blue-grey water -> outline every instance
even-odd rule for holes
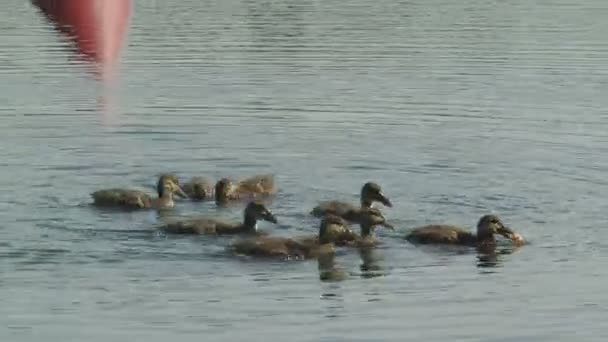
[[[608,248],[606,227],[608,154],[608,2],[603,0],[429,1],[191,0],[137,1],[116,82],[107,87],[98,83],[67,43],[27,1],[8,0],[0,14],[0,164],[0,341],[405,341],[605,341],[608,336]],[[163,218],[153,211],[121,213],[90,208],[90,191],[117,186],[140,188],[153,193],[157,175],[170,170],[185,179],[194,176],[241,178],[260,173],[274,172],[280,191],[271,206],[280,224],[261,223],[261,228],[279,236],[314,234],[319,221],[306,214],[319,200],[339,198],[355,202],[361,185],[371,179],[382,185],[395,206],[382,210],[398,231],[378,230],[382,245],[369,256],[341,249],[331,266],[314,261],[296,262],[254,261],[231,256],[223,249],[232,239],[160,235],[153,227]],[[415,247],[401,239],[410,228],[429,223],[451,223],[472,227],[484,213],[496,213],[531,242],[525,247],[491,256],[477,255],[474,251]],[[218,210],[213,203],[179,203],[172,216],[204,215],[239,220],[243,206]]]

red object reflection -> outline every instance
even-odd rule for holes
[[[132,9],[132,0],[30,0],[49,20],[55,28],[73,42],[77,51],[77,55],[93,63],[95,76],[101,79],[103,87],[97,102],[104,123],[109,123],[114,116],[117,101],[114,90],[114,82],[120,55],[128,30]]]
[[[56,28],[74,42],[79,53],[86,58],[102,64],[112,64],[118,59],[128,29],[132,7],[132,0],[31,0],[53,24]]]

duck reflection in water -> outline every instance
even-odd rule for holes
[[[326,282],[333,282],[342,281],[347,279],[349,275],[347,271],[336,265],[335,260],[335,254],[325,254],[318,257],[318,264],[319,280]]]
[[[486,247],[477,247],[477,267],[482,268],[493,268],[502,267],[504,261],[503,256],[511,254],[519,250],[521,246],[513,245],[514,246]]]
[[[372,278],[384,276],[388,273],[386,271],[379,262],[383,259],[379,257],[375,248],[369,247],[358,248],[359,257],[360,255],[362,262],[357,273],[362,278]],[[346,280],[351,274],[338,265],[335,260],[335,254],[327,254],[317,257],[318,264],[319,280],[326,282],[334,282]]]
[[[375,248],[367,246],[363,247],[359,247],[358,250],[359,256],[361,257],[362,263],[360,266],[361,274],[359,275],[363,278],[373,278],[387,275],[387,270],[379,263],[384,259],[378,254],[378,250]]]
[[[319,280],[327,282],[333,282],[346,280],[350,276],[355,274],[363,278],[373,278],[387,275],[386,269],[381,264],[382,258],[378,253],[377,248],[370,246],[366,246],[364,247],[358,247],[357,250],[359,256],[362,262],[359,267],[360,272],[348,272],[338,265],[335,260],[336,254],[327,254],[319,256],[318,262]],[[351,255],[352,249],[348,249],[348,255]]]

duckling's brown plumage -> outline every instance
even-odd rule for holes
[[[278,237],[260,237],[242,240],[238,241],[231,246],[233,250],[238,254],[261,257],[275,257],[283,259],[310,259],[335,252],[335,246],[367,246],[372,245],[375,241],[372,234],[373,227],[377,225],[383,225],[392,229],[391,225],[387,223],[379,210],[375,208],[368,208],[366,211],[366,218],[362,220],[361,227],[362,235],[358,235],[351,230],[346,220],[334,215],[328,215],[322,218],[319,227],[319,231],[317,236],[306,236],[290,238]]]
[[[339,234],[342,222],[340,218],[333,217],[323,218],[319,227],[319,232],[317,236],[311,238],[307,237],[299,238],[274,237],[270,236],[258,237],[239,240],[231,244],[230,249],[237,254],[255,257],[276,258],[285,260],[298,259],[311,259],[319,257],[321,255],[333,254],[335,251],[335,246],[332,241],[332,234]],[[335,229],[332,233],[329,229]],[[338,226],[333,227],[334,223]]]
[[[179,185],[179,181],[174,175],[164,174],[159,177],[157,185],[158,198],[153,198],[145,192],[137,190],[117,188],[104,189],[93,192],[90,196],[94,199],[93,205],[101,207],[112,207],[128,209],[148,209],[153,208],[157,209],[174,208],[173,193],[183,197],[187,197]]]
[[[374,228],[378,226],[383,226],[391,230],[395,230],[392,224],[388,223],[379,209],[375,208],[363,208],[358,211],[358,220],[360,228],[360,234],[355,233],[351,228],[348,221],[338,216],[331,214],[324,216],[320,224],[325,227],[325,235],[326,242],[331,242],[338,246],[359,246],[364,245],[371,246],[376,244],[377,242],[374,236]],[[318,242],[318,237],[309,237],[301,238],[302,241],[313,242]]]
[[[344,246],[355,242],[360,236],[352,230],[347,221],[338,216],[329,214],[322,218],[320,225],[320,229],[323,230],[324,242],[331,242],[338,246]],[[296,240],[300,243],[307,245],[312,245],[319,244],[319,234],[315,235],[307,235],[294,238]]]
[[[210,200],[214,198],[214,187],[211,181],[204,177],[197,176],[192,178],[187,182],[182,185],[182,188],[189,198],[195,200],[202,201],[206,200]]]
[[[259,199],[276,194],[277,189],[276,188],[273,175],[266,174],[264,175],[257,175],[235,182],[228,178],[223,178],[218,181],[215,186],[215,201],[219,204],[225,204],[232,201],[249,200],[254,198]]]
[[[392,203],[382,192],[381,186],[373,182],[366,182],[361,189],[360,200],[361,202],[359,207],[349,203],[335,200],[322,202],[314,208],[312,209],[311,213],[313,216],[320,217],[330,214],[338,216],[349,221],[359,223],[358,219],[360,218],[359,211],[363,208],[371,208],[375,202],[379,202],[388,207],[392,207]]]
[[[277,224],[277,219],[264,204],[255,202],[250,202],[245,209],[243,222],[238,223],[234,222],[227,222],[215,219],[204,217],[190,219],[168,223],[158,227],[167,233],[182,234],[221,235],[247,233],[258,233],[257,228],[257,223],[259,219]]]
[[[496,215],[484,215],[478,221],[476,234],[457,226],[440,224],[424,226],[414,229],[406,235],[406,239],[412,243],[417,244],[440,244],[461,245],[474,247],[477,246],[494,245],[496,243],[495,238],[495,234],[501,235],[515,242],[519,241],[521,236],[505,226]]]
[[[263,195],[271,195],[276,193],[277,189],[275,185],[274,176],[270,174],[261,174],[259,175],[255,175],[241,180],[236,184],[237,192],[248,193]]]

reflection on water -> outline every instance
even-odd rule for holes
[[[341,281],[347,279],[349,275],[346,271],[336,264],[335,259],[336,258],[335,254],[321,254],[317,260],[318,262],[319,279],[322,281]]]
[[[56,30],[72,43],[73,52],[76,57],[100,66],[97,72],[103,76],[105,70],[111,64],[115,64],[120,54],[130,22],[132,4],[130,0],[108,0],[104,1],[90,0],[31,0],[31,2]]]
[[[90,0],[31,0],[31,2],[48,21],[49,26],[53,28],[71,43],[64,46],[68,64],[82,65],[96,80],[100,81],[96,109],[101,115],[103,125],[111,125],[119,108],[118,107],[117,87],[119,68],[119,59],[130,24],[131,10],[131,0],[108,0],[104,1]]]
[[[490,249],[478,249],[477,260],[478,258],[477,266],[480,268],[492,268],[501,267],[505,260],[503,256],[512,254],[521,247],[514,247],[508,246],[506,247],[498,247]]]
[[[388,274],[382,266],[383,259],[380,255],[379,251],[375,248],[366,247],[357,248],[362,261],[360,266],[361,274],[360,274],[362,278],[372,278],[377,277],[384,276]]]

